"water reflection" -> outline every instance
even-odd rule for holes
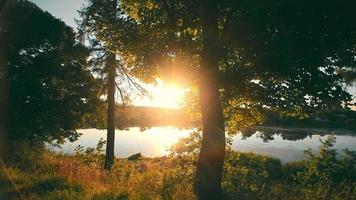
[[[347,148],[350,150],[356,151],[356,133],[351,131],[341,130],[310,129],[304,129],[300,128],[294,129],[271,127],[255,127],[255,128],[245,131],[233,137],[233,141],[232,148],[235,150],[245,152],[253,152],[259,154],[266,155],[278,158],[284,163],[299,160],[305,159],[304,150],[311,148],[313,152],[317,152],[320,145],[320,140],[324,140],[332,134],[336,136],[336,142],[335,147],[340,155],[343,149]]]
[[[356,133],[351,131],[337,131],[317,129],[292,129],[273,127],[255,127],[255,128],[247,130],[234,136],[232,146],[234,150],[246,152],[253,152],[258,154],[269,155],[281,159],[282,163],[305,159],[304,150],[310,148],[316,152],[320,144],[320,139],[324,139],[331,134],[335,134],[336,138],[335,148],[340,152],[345,148],[356,151]],[[188,136],[192,129],[181,129],[173,127],[157,127],[141,130],[138,128],[129,128],[125,130],[116,130],[115,141],[115,155],[118,157],[125,157],[139,152],[147,157],[155,157],[167,155],[169,153],[168,149],[181,138]],[[83,134],[75,143],[66,142],[61,149],[54,147],[49,148],[55,151],[65,153],[74,153],[74,149],[77,145],[81,145],[85,147],[92,147],[96,145],[100,138],[106,139],[106,130],[88,129],[78,131]]]
[[[244,139],[248,138],[257,133],[258,133],[259,137],[264,141],[262,142],[266,142],[276,139],[274,138],[277,134],[281,136],[283,140],[289,140],[294,141],[303,140],[308,137],[310,138],[314,135],[326,136],[332,134],[337,135],[356,136],[356,131],[349,130],[321,129],[316,129],[296,128],[271,127],[270,127],[257,126],[246,130],[239,134],[242,134]]]
[[[115,139],[115,156],[120,157],[126,157],[139,152],[144,156],[149,157],[157,157],[167,155],[169,147],[178,142],[180,138],[188,136],[192,129],[180,129],[173,127],[154,127],[147,129],[142,129],[138,127],[133,127],[123,130],[116,130]],[[98,142],[102,138],[106,139],[106,130],[90,129],[84,129],[77,131],[83,134],[79,139],[73,143],[67,142],[65,144],[61,145],[61,149],[56,147],[50,147],[50,149],[57,152],[73,154],[76,146],[80,145],[85,148],[90,147],[94,147]]]

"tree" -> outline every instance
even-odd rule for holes
[[[6,51],[1,51],[0,54],[0,160],[5,157],[6,153],[4,148],[8,130],[8,109],[9,93],[8,89],[9,85],[7,76],[8,70],[8,60]],[[5,0],[0,3],[0,49],[6,49],[8,45],[7,41],[5,39],[5,34],[4,30],[5,20],[5,16],[8,14],[10,5],[14,2]]]
[[[80,13],[83,19],[81,26],[81,30],[82,34],[89,34],[93,37],[91,46],[94,47],[98,46],[102,52],[94,52],[97,54],[102,54],[98,60],[96,64],[99,62],[103,62],[104,66],[100,69],[102,74],[104,74],[105,78],[105,83],[107,98],[107,142],[106,147],[105,168],[109,170],[112,166],[114,161],[114,152],[115,130],[115,89],[116,85],[115,81],[116,75],[116,48],[110,44],[106,44],[100,45],[100,29],[109,24],[114,22],[116,17],[115,8],[116,10],[116,1],[101,2],[97,1],[93,1],[88,3],[90,4]],[[103,14],[102,19],[103,24],[100,24],[93,18],[94,14],[99,11]],[[98,10],[94,9],[96,8],[101,8]],[[95,4],[100,4],[100,6]],[[97,68],[99,67],[95,66]]]
[[[105,169],[110,169],[114,162],[115,121],[115,109],[116,105],[115,100],[115,93],[117,89],[122,101],[123,106],[124,105],[128,96],[127,90],[129,89],[123,90],[121,85],[126,83],[126,88],[131,86],[143,92],[143,88],[133,81],[126,71],[125,66],[121,61],[120,54],[119,53],[123,47],[123,45],[115,41],[128,41],[127,36],[120,32],[118,33],[114,30],[125,30],[126,33],[134,32],[131,21],[123,16],[123,11],[117,8],[117,0],[106,1],[96,0],[89,0],[87,6],[80,12],[82,19],[80,26],[80,34],[84,43],[87,42],[89,47],[92,51],[91,55],[92,72],[102,78],[104,88],[106,90],[107,100],[107,139],[105,165]]]
[[[264,112],[275,111],[281,114],[302,118],[308,117],[314,113],[346,106],[352,97],[343,89],[344,80],[339,71],[342,69],[351,71],[355,66],[355,28],[353,20],[356,16],[351,8],[354,3],[350,1],[345,2],[319,1],[303,1],[293,2],[285,0],[271,2],[251,1],[220,1],[212,0],[206,1],[146,0],[140,1],[126,0],[121,2],[118,9],[126,12],[118,17],[132,20],[134,29],[138,33],[132,34],[119,26],[114,29],[109,28],[103,32],[131,36],[127,38],[103,38],[103,41],[109,41],[118,43],[125,47],[119,52],[122,59],[130,69],[130,73],[145,81],[151,79],[146,77],[163,76],[183,80],[190,83],[199,94],[203,128],[202,146],[197,166],[195,188],[199,199],[217,199],[222,198],[220,182],[223,168],[225,137],[224,125],[228,125],[228,131],[232,132],[255,123],[262,123]],[[221,110],[220,103],[224,104]]]
[[[97,84],[95,79],[87,68],[88,49],[76,43],[74,31],[61,21],[55,18],[48,13],[43,11],[28,1],[13,1],[4,16],[4,20],[2,38],[9,44],[1,50],[7,52],[8,64],[8,73],[6,78],[9,82],[9,117],[7,141],[9,145],[13,144],[17,145],[21,142],[27,142],[34,146],[41,146],[45,143],[54,141],[61,143],[64,139],[75,140],[80,135],[76,131],[84,115],[93,111],[99,103]]]
[[[203,44],[201,55],[199,93],[203,131],[203,137],[197,166],[195,184],[195,189],[199,199],[221,199],[222,197],[221,184],[225,151],[225,131],[223,114],[220,101],[219,91],[219,84],[217,79],[218,69],[218,65],[220,58],[219,52],[220,46],[219,42],[218,21],[218,12],[216,2],[203,2],[201,8],[201,12],[202,46]]]

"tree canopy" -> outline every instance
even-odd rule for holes
[[[355,72],[355,36],[356,32],[354,19],[355,13],[352,8],[355,3],[351,1],[342,1],[338,2],[328,1],[303,1],[293,2],[284,0],[269,2],[257,1],[218,1],[218,26],[220,48],[219,53],[219,75],[220,91],[223,98],[225,113],[229,127],[241,128],[256,123],[262,122],[263,113],[267,111],[276,111],[280,113],[300,118],[305,118],[315,113],[347,106],[352,97],[345,91],[345,78],[342,71]],[[194,86],[199,78],[198,71],[202,48],[201,26],[199,18],[200,14],[200,1],[141,1],[139,2],[126,0],[121,2],[122,7],[135,23],[137,32],[128,43],[123,55],[129,55],[127,61],[136,71],[151,71],[175,78],[189,80]]]
[[[99,103],[97,83],[87,67],[88,50],[76,42],[73,30],[62,22],[37,7],[32,3],[25,1],[15,1],[8,9],[4,26],[6,31],[3,35],[8,43],[6,50],[8,59],[8,76],[10,88],[9,121],[9,135],[10,139],[29,141],[41,144],[54,141],[61,142],[66,138],[73,140],[79,136],[75,129],[79,126],[84,115],[93,111]]]

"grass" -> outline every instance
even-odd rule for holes
[[[56,175],[52,173],[46,173],[38,171],[31,170],[27,171],[22,170],[15,167],[7,167],[2,169],[1,180],[0,199],[82,199],[84,193],[82,192],[84,191],[82,186],[74,182],[70,182],[65,179],[59,175]]]
[[[40,162],[35,166],[25,169],[18,166],[7,166],[1,170],[0,179],[1,183],[0,192],[0,199],[79,199],[95,200],[114,199],[183,199],[181,200],[195,199],[192,184],[194,169],[191,165],[181,166],[177,165],[177,162],[182,162],[171,157],[153,158],[141,158],[135,161],[129,161],[125,159],[117,159],[115,165],[111,171],[104,170],[99,163],[92,163],[85,161],[77,156],[61,155],[47,152],[44,153]],[[231,164],[240,166],[233,169],[230,165],[228,175],[223,184],[230,196],[240,195],[244,193],[243,197],[247,199],[250,197],[259,198],[265,189],[260,191],[262,182],[267,181],[280,180],[281,169],[284,173],[290,173],[294,167],[288,166],[287,170],[283,170],[280,161],[263,156],[259,156],[247,153],[236,153],[234,159],[239,159]],[[284,187],[283,183],[277,187]],[[240,188],[237,192],[236,185]]]
[[[158,158],[142,158],[132,161],[125,159],[117,159],[111,171],[103,170],[103,157],[101,147],[89,149],[78,148],[76,155],[61,155],[46,151],[26,162],[32,164],[12,164],[3,165],[0,174],[0,199],[7,199],[70,200],[74,199],[93,200],[123,200],[127,199],[134,200],[174,200],[196,200],[193,190],[194,165],[198,152],[193,150],[196,145],[190,137],[176,145],[170,156]],[[356,173],[355,166],[356,156],[355,152],[349,152],[341,159],[337,159],[332,145],[333,141],[329,140],[324,142],[321,146],[319,154],[311,155],[309,160],[282,165],[278,159],[247,153],[241,153],[228,150],[225,161],[222,185],[226,199],[305,199],[356,199]]]
[[[184,200],[184,195],[177,191],[173,192],[174,189],[170,188],[176,185],[167,183],[171,172],[170,167],[172,163],[169,158],[142,158],[136,161],[128,161],[125,159],[117,159],[115,165],[111,171],[106,171],[99,164],[87,163],[80,159],[76,156],[62,155],[46,152],[42,157],[41,161],[37,165],[27,169],[17,166],[7,166],[2,168],[0,175],[0,199],[70,199],[155,199],[166,199],[165,196],[180,195]],[[170,194],[167,194],[168,190]]]

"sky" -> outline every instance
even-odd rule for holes
[[[30,0],[42,9],[49,12],[54,16],[61,19],[63,21],[68,25],[76,29],[75,19],[80,19],[78,11],[86,2],[85,0]],[[146,87],[148,91],[152,93],[153,99],[145,97],[143,98],[135,97],[132,104],[139,105],[153,106],[164,107],[179,107],[177,103],[179,102],[178,98],[183,98],[171,94],[181,93],[181,90],[175,86],[165,86],[164,83],[161,83],[157,86],[150,86]],[[356,98],[356,86],[352,87],[348,87],[347,90]],[[356,110],[356,107],[352,108]]]
[[[150,93],[150,97],[146,96],[131,96],[132,104],[139,106],[152,106],[156,107],[177,108],[181,107],[184,94],[184,90],[177,86],[164,84],[162,81],[158,81],[158,84],[154,86],[153,85],[141,84]],[[57,18],[59,18],[63,21],[68,25],[75,29],[77,27],[75,19],[81,19],[78,12],[86,2],[85,0],[30,0],[42,9],[50,13]],[[116,97],[117,101],[120,101],[120,97]]]
[[[61,19],[63,21],[68,25],[74,28],[76,27],[76,24],[74,18],[79,19],[79,13],[77,12],[82,6],[85,2],[85,0],[30,0],[42,9],[49,12],[50,13],[54,16]]]

